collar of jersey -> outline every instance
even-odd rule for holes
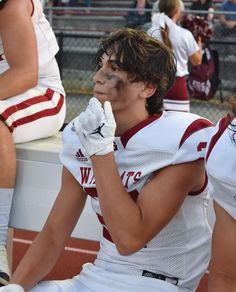
[[[144,120],[133,127],[125,132],[120,138],[123,146],[125,148],[128,142],[132,136],[145,127],[161,117],[163,113],[159,113],[161,114],[154,114],[154,115],[150,117],[145,120]]]

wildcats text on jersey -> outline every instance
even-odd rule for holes
[[[134,184],[139,181],[140,177],[142,176],[142,172],[140,171],[124,171],[120,176],[125,187],[125,188],[129,188],[129,186]],[[80,167],[81,179],[81,185],[86,185],[86,187],[89,185],[95,186],[95,178],[93,174],[92,169],[91,167]]]

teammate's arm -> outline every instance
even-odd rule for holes
[[[156,173],[149,183],[146,184],[141,191],[136,202],[131,197],[124,188],[116,166],[113,153],[102,156],[91,156],[99,199],[104,220],[114,242],[117,248],[121,254],[128,255],[133,253],[144,247],[156,234],[160,232],[175,215],[186,197],[192,191],[199,190],[203,185],[205,181],[204,162],[201,160],[166,167]]]
[[[8,98],[19,94],[36,85],[38,80],[38,68],[37,47],[34,29],[32,24],[31,17],[32,9],[33,9],[31,1],[19,0],[15,1],[13,0],[8,0],[4,7],[0,11],[0,33],[3,45],[5,56],[1,56],[1,58],[6,58],[10,68],[0,75],[0,100]]]
[[[26,292],[46,275],[47,275],[54,266],[63,250],[66,241],[73,230],[80,216],[86,201],[86,196],[81,187],[68,170],[64,167],[62,177],[62,182],[61,189],[43,229],[38,235],[25,255],[12,277],[11,283],[16,283],[21,285],[25,288]]]
[[[209,283],[209,292],[236,291],[236,250],[235,246],[236,238],[236,221],[218,204],[214,201],[214,207],[216,215],[216,220],[213,232],[212,245],[212,256],[210,264]]]

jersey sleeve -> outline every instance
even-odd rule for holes
[[[214,177],[209,174],[208,173],[209,183],[209,189],[210,195],[228,214],[236,220],[236,185],[233,185],[226,181],[224,181],[219,178]]]
[[[187,126],[179,142],[178,148],[176,152],[173,160],[173,164],[177,164],[189,162],[194,161],[200,159],[204,159],[206,151],[207,144],[212,134],[214,128],[212,124],[209,120],[202,118],[198,118]]]
[[[227,117],[221,119],[214,128],[214,132],[208,145],[207,153],[206,158],[206,169],[208,177],[209,183],[209,189],[211,197],[235,219],[236,219],[236,177],[235,173],[236,167],[236,144],[232,136],[236,133],[235,131],[236,125],[236,117],[232,122],[227,115]]]
[[[218,140],[219,140],[221,136],[224,132],[225,130],[228,126],[230,122],[230,120],[229,116],[227,116],[219,120],[213,130],[211,138],[207,146],[206,161],[207,161],[210,155],[210,154]]]

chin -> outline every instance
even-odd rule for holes
[[[103,104],[105,101],[109,101],[109,97],[108,99],[107,96],[105,94],[97,93],[94,92],[94,97],[96,97],[99,101],[100,102]]]

